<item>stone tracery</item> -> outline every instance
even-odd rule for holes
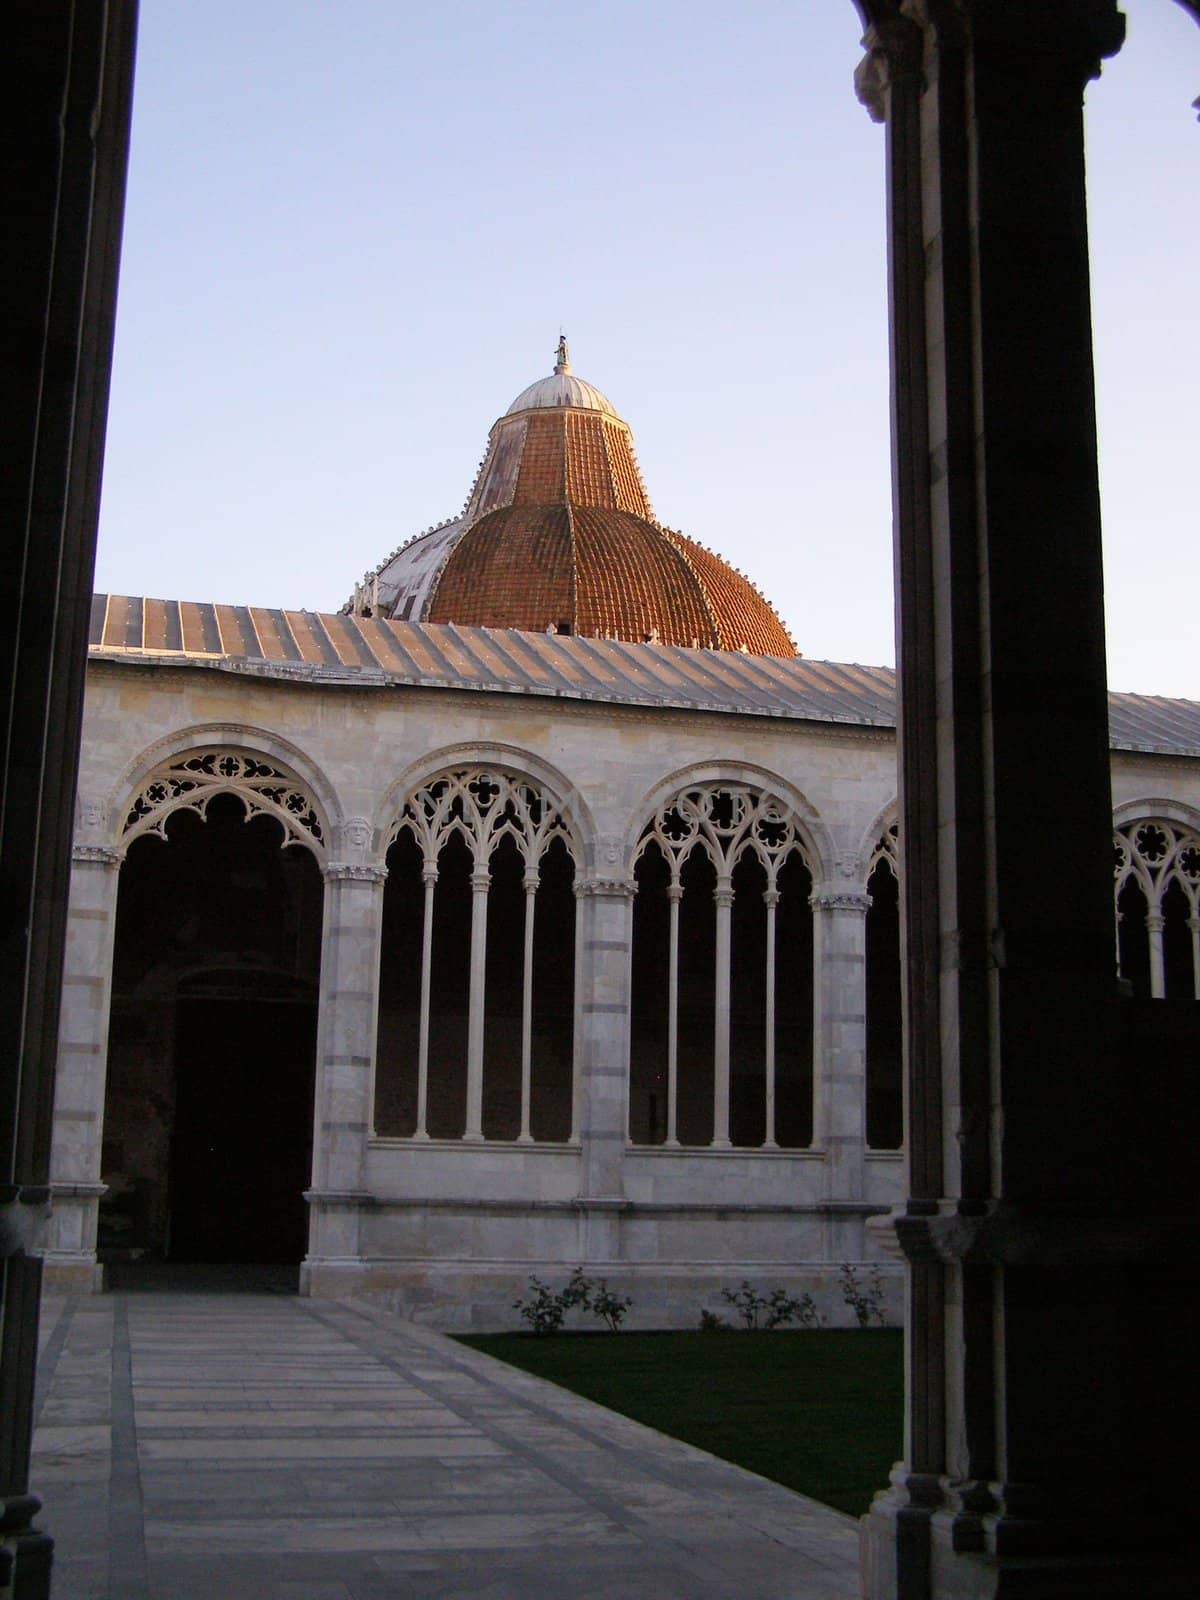
[[[645,828],[634,854],[639,896],[635,904],[635,966],[639,960],[638,941],[650,938],[655,912],[650,899],[666,897],[666,1057],[653,1082],[665,1073],[665,1119],[661,1142],[670,1147],[706,1141],[718,1149],[752,1141],[730,1128],[736,1100],[733,1078],[735,1025],[742,1038],[741,1065],[747,1078],[761,1060],[762,1086],[761,1134],[753,1142],[777,1149],[777,1094],[780,993],[778,967],[780,906],[786,890],[790,916],[800,871],[808,948],[811,953],[812,852],[791,809],[776,795],[746,783],[716,781],[687,787],[662,802]],[[708,1019],[698,1020],[689,990],[712,980],[711,1139],[681,1135],[681,1094],[692,1101],[707,1088],[708,1062],[696,1036]],[[657,1096],[647,1088],[651,1110],[645,1127],[640,1126],[636,1094],[631,1094],[631,1135],[635,1142],[658,1143]],[[738,1000],[753,994],[761,1005],[761,1015],[736,1026],[734,963],[739,965]],[[811,962],[801,976],[811,1015]],[[645,1013],[654,1002],[645,997],[635,1027],[648,1025]],[[762,913],[746,913],[750,896],[761,897]],[[704,972],[711,937],[711,973]],[[794,981],[783,986],[794,999]],[[808,1143],[807,1137],[792,1138],[787,1143]],[[743,1120],[758,1123],[756,1111]],[[785,960],[795,954],[785,943]]]
[[[1200,836],[1184,826],[1159,817],[1136,819],[1119,826],[1114,835],[1114,876],[1119,964],[1121,976],[1154,998],[1175,997],[1200,998]]]
[[[579,851],[562,805],[537,784],[496,766],[461,766],[435,775],[410,792],[388,837],[399,875],[389,879],[390,916],[407,919],[398,897],[403,897],[414,921],[410,940],[420,988],[405,1001],[394,1000],[391,1011],[405,1010],[415,1022],[415,1051],[409,1025],[407,1046],[381,1042],[376,1117],[380,1132],[402,1130],[423,1141],[439,1131],[469,1141],[510,1137],[527,1144],[539,1136],[569,1137],[574,1129],[555,1125],[550,1135],[535,1135],[535,1124],[549,1125],[534,1095],[539,1053],[552,1054],[541,990],[558,992],[558,1031],[562,1032],[562,1012],[573,1005],[573,993],[547,947],[573,945],[574,909],[565,932],[567,886],[574,873]],[[512,1037],[519,1037],[519,1088],[510,1093],[504,1065]],[[465,1105],[450,1090],[450,1079],[459,1079],[465,1055]],[[400,1088],[411,1076],[401,1057],[415,1055],[415,1092]],[[404,1109],[379,1110],[389,1094],[405,1102]],[[511,1003],[515,1027],[505,1026],[504,1007]],[[419,942],[415,926],[417,900],[421,902]],[[395,977],[389,973],[390,993],[398,994]],[[557,1098],[570,1107],[569,1089]],[[454,972],[467,980],[455,988]],[[446,1120],[460,1124],[452,1135]]]
[[[284,830],[283,848],[298,843],[310,848],[323,846],[324,834],[316,803],[296,778],[276,765],[250,752],[219,746],[197,750],[167,760],[148,776],[131,802],[123,826],[123,843],[151,831],[165,839],[168,818],[178,809],[190,808],[204,817],[209,803],[216,794],[233,793],[245,803],[247,820],[261,813],[278,819]]]

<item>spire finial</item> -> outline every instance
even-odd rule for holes
[[[556,364],[554,368],[555,375],[570,373],[571,369],[566,338],[561,329],[558,344],[556,348]]]

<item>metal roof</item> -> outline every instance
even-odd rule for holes
[[[890,728],[895,724],[895,676],[890,668],[588,638],[252,607],[97,594],[93,600],[90,651],[92,659],[195,666],[319,685],[400,685],[545,696],[599,702],[788,718],[811,722]],[[1115,749],[1200,757],[1200,702],[1116,693],[1110,694],[1110,739]]]

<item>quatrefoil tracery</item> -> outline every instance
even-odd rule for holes
[[[324,844],[323,829],[314,801],[293,776],[260,757],[218,746],[172,759],[157,770],[145,782],[132,801],[123,826],[125,841],[150,832],[165,839],[167,819],[179,809],[193,809],[204,819],[213,796],[232,792],[245,804],[247,821],[257,815],[272,815],[281,825],[284,832],[283,848],[298,843],[310,848]]]
[[[1200,836],[1181,826],[1157,818],[1128,823],[1117,830],[1114,842],[1114,865],[1115,891],[1118,896],[1132,878],[1143,890],[1150,915],[1160,913],[1164,894],[1172,884],[1178,885],[1186,896],[1192,917],[1200,914]]]
[[[472,853],[477,871],[485,868],[492,854],[505,838],[510,838],[521,855],[528,873],[534,871],[551,842],[560,838],[573,859],[576,855],[574,841],[562,811],[534,784],[495,768],[468,768],[442,773],[410,794],[390,836],[393,841],[403,830],[412,833],[430,866],[435,865],[445,843],[457,835]]]
[[[768,887],[774,890],[781,865],[794,850],[811,870],[812,862],[794,816],[780,799],[744,784],[727,783],[698,786],[682,791],[663,803],[641,836],[636,855],[639,860],[651,844],[656,844],[671,866],[672,879],[677,882],[684,862],[696,849],[707,856],[721,878],[730,875],[738,860],[749,853],[759,860],[767,873]]]

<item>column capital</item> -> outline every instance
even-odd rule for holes
[[[1118,8],[1118,0],[1056,0],[1054,5],[1045,5],[1042,0],[902,0],[898,9],[903,17],[925,33],[931,30],[942,38],[994,46],[1029,54],[1073,62],[1083,71],[1082,83],[1100,74],[1102,60],[1117,53],[1125,38],[1125,18]],[[896,8],[881,4],[875,8],[885,15]]]
[[[917,23],[901,14],[899,0],[885,0],[885,3],[861,5],[868,23],[862,43],[867,51],[854,73],[855,94],[874,122],[886,121],[887,91],[891,84],[901,79],[914,77],[921,71],[922,35]]]
[[[1148,931],[1153,932],[1161,932],[1165,927],[1165,917],[1162,913],[1148,912],[1145,918],[1145,925]]]
[[[607,877],[594,876],[575,880],[574,891],[578,898],[607,898],[632,900],[636,893],[636,887],[632,879],[627,877]]]
[[[845,891],[819,892],[810,896],[809,903],[814,911],[842,911],[865,915],[872,905],[872,898],[867,892]]]
[[[718,882],[713,892],[714,903],[719,907],[732,907],[734,900],[734,891],[730,882]]]
[[[379,865],[371,865],[360,863],[343,863],[328,863],[322,870],[322,874],[326,881],[351,881],[384,884],[388,875],[386,867]]]
[[[476,869],[471,872],[469,881],[472,891],[477,894],[482,893],[486,894],[490,891],[491,879],[490,871],[486,868]]]
[[[77,865],[99,866],[109,869],[118,869],[124,858],[124,850],[111,846],[95,844],[76,843],[72,849],[72,862]]]

